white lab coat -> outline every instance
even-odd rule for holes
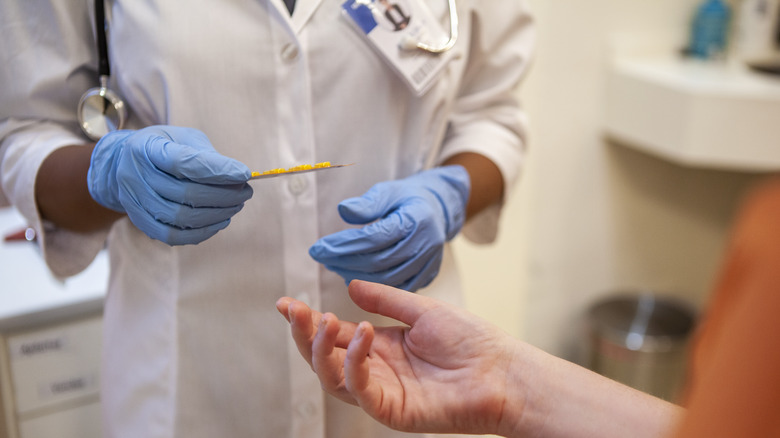
[[[460,36],[454,61],[424,96],[416,97],[340,14],[340,0],[298,0],[292,19],[280,0],[185,1],[117,0],[111,4],[110,49],[113,87],[123,95],[131,110],[130,128],[166,123],[204,130],[219,153],[244,161],[253,171],[323,161],[358,164],[347,168],[253,182],[254,196],[226,229],[199,245],[171,247],[148,238],[124,218],[107,233],[75,234],[41,222],[32,191],[38,166],[51,151],[64,145],[86,143],[77,127],[75,109],[81,93],[96,84],[91,1],[27,0],[0,4],[0,100],[1,172],[4,192],[38,230],[43,254],[52,271],[64,277],[85,268],[108,238],[111,272],[104,319],[105,332],[102,384],[106,437],[299,437],[360,438],[394,435],[354,408],[324,396],[314,375],[295,349],[285,321],[275,310],[274,301],[285,294],[350,319],[367,318],[348,300],[344,280],[313,262],[306,251],[318,238],[346,227],[337,215],[336,204],[347,197],[358,196],[378,181],[402,178],[467,150],[490,157],[501,170],[508,188],[517,179],[524,152],[524,122],[514,91],[528,65],[533,36],[526,3],[520,0],[460,1]],[[449,252],[435,283],[422,292],[458,303],[460,289]],[[498,204],[467,225],[474,240],[489,241],[495,234]],[[425,0],[447,29],[446,0]]]

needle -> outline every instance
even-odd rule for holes
[[[281,168],[272,169],[261,172],[252,172],[250,180],[274,177],[284,175],[316,171],[344,167],[352,165],[356,163],[344,164],[332,164],[329,162],[323,162],[312,165],[307,164],[292,167],[287,169]]]

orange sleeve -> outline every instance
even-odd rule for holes
[[[780,437],[780,179],[774,179],[758,188],[747,199],[735,224],[720,276],[693,349],[685,403],[688,413],[677,433],[679,437]]]

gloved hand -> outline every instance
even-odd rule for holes
[[[321,238],[309,250],[310,255],[328,269],[342,276],[348,284],[353,278],[381,283],[412,291],[428,285],[438,273],[442,258],[444,243],[454,237],[460,230],[465,220],[466,208],[470,190],[470,178],[464,167],[457,165],[436,168],[422,172],[401,180],[378,183],[362,196],[342,201],[337,208],[341,217],[350,224],[369,224],[361,228],[344,230]]]
[[[245,201],[251,198],[253,191],[247,182],[252,174],[246,165],[216,152],[205,134],[195,129],[171,126],[152,126],[135,131],[125,130],[112,132],[101,138],[94,148],[88,173],[88,188],[91,195],[102,206],[128,215],[133,224],[150,237],[172,245],[195,244],[207,239],[228,225],[231,217],[241,210]]]

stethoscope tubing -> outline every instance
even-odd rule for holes
[[[106,28],[105,11],[104,0],[95,0],[95,21],[97,38],[98,60],[98,68],[99,76],[110,77],[110,67],[108,55]]]

